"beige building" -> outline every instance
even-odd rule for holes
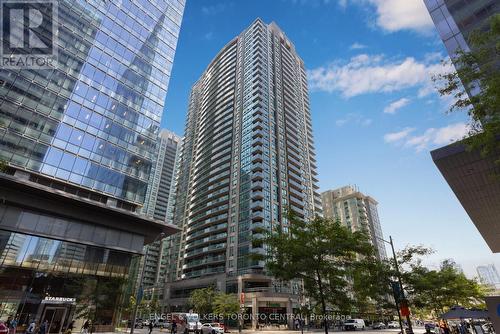
[[[345,186],[340,188],[326,191],[322,193],[323,213],[325,218],[329,218],[334,220],[338,219],[352,231],[357,231],[364,230],[368,232],[377,251],[379,259],[383,259],[387,258],[385,246],[383,239],[383,234],[378,214],[377,204],[379,203],[373,198],[362,193],[355,186]]]

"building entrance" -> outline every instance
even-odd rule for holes
[[[57,298],[61,300],[54,301],[50,300],[43,300],[40,306],[39,313],[40,317],[38,318],[40,323],[44,323],[46,319],[48,322],[48,329],[47,334],[59,334],[64,332],[67,328],[72,319],[75,307],[75,302],[73,298]]]
[[[67,307],[46,307],[42,316],[42,319],[47,319],[49,324],[48,327],[48,333],[61,333],[66,317],[67,311]]]

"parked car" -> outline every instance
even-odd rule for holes
[[[228,327],[226,327],[228,326],[222,323],[214,323],[219,327],[221,327],[224,331],[224,333],[228,333],[229,331]]]
[[[363,319],[349,319],[344,322],[344,330],[357,330],[359,329],[364,330],[365,328],[365,323]]]
[[[136,319],[135,326],[135,328],[143,328],[143,320],[139,318],[140,319]]]
[[[204,323],[201,328],[202,334],[224,334],[224,328],[218,323]]]
[[[398,322],[394,321],[392,321],[388,323],[387,328],[398,328],[400,327]]]
[[[155,325],[155,327],[158,327],[163,329],[165,328],[169,329],[171,324],[169,324],[165,319],[159,318],[161,319],[156,320]]]
[[[384,323],[380,322],[375,322],[372,326],[373,329],[385,329],[386,327],[386,325]]]

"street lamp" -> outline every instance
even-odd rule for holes
[[[375,236],[375,238],[391,245],[392,254],[393,254],[394,263],[398,281],[398,283],[400,287],[402,299],[404,301],[407,303],[404,290],[402,283],[401,276],[401,272],[400,272],[398,263],[394,247],[392,236],[389,236],[389,241],[386,240]],[[402,334],[404,333],[400,309],[399,308],[398,296],[395,295],[395,300],[397,308],[399,321]],[[407,314],[406,317],[408,324],[408,333],[413,334],[413,331],[410,316],[411,315]]]
[[[146,247],[146,252],[144,256],[144,262],[143,264],[141,273],[138,287],[136,296],[136,300],[134,308],[133,317],[131,325],[131,329],[130,334],[133,334],[135,328],[138,309],[139,303],[139,293],[144,290],[143,289],[143,281],[145,270],[147,259],[147,258],[149,251],[149,247]],[[166,236],[163,232],[156,237],[152,243],[153,244]]]

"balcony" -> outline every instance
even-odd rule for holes
[[[257,200],[263,199],[264,195],[263,197],[263,192],[260,190],[255,190],[257,191],[253,191],[251,196],[253,200],[254,199],[259,199]]]
[[[263,170],[263,166],[261,162],[257,162],[257,163],[252,164],[252,172],[262,172]]]
[[[256,137],[258,138],[254,138],[252,141],[252,146],[254,147],[259,145],[263,145],[263,139],[260,137]]]
[[[202,259],[191,261],[183,265],[183,269],[188,269],[196,267],[202,265],[212,264],[221,262],[225,262],[226,258],[225,255],[220,255],[218,256],[212,256],[206,257]]]
[[[253,124],[253,126],[252,130],[254,131],[263,130],[263,122],[259,121],[257,121],[257,122]]]
[[[288,182],[290,187],[292,187],[299,191],[302,191],[303,187],[302,184],[297,182],[290,178],[289,178]]]
[[[255,222],[251,224],[251,229],[253,230],[257,230],[257,231],[266,229],[264,223],[260,222]]]
[[[264,217],[264,215],[263,211],[255,211],[257,212],[252,212],[251,215],[251,219],[254,221],[263,221]]]
[[[252,156],[252,162],[262,162],[263,160],[263,155],[261,154],[255,154],[253,155]]]
[[[264,132],[261,130],[255,130],[257,131],[253,131],[252,134],[252,138],[260,138],[258,137],[262,138],[264,136]]]
[[[305,214],[303,209],[296,206],[292,204],[291,203],[290,208],[291,210],[299,216],[299,217],[304,218]]]
[[[251,185],[251,189],[254,190],[262,190],[263,188],[263,182],[261,181],[253,181]]]
[[[262,200],[256,200],[258,201],[253,201],[251,204],[251,209],[254,210],[259,210],[259,211],[263,209],[263,204],[264,204]]]
[[[204,253],[212,252],[216,251],[220,251],[224,249],[225,249],[226,245],[225,243],[220,243],[222,244],[217,244],[209,246],[188,251],[185,253],[184,258],[188,258],[191,257]]]
[[[262,146],[261,145],[253,147],[252,154],[256,154],[258,153],[262,154],[263,153]]]
[[[261,172],[256,172],[252,174],[252,176],[251,180],[254,181],[262,181],[263,179],[263,173]],[[253,182],[252,185],[253,187],[253,184],[256,182]],[[262,185],[261,186],[262,188]]]

